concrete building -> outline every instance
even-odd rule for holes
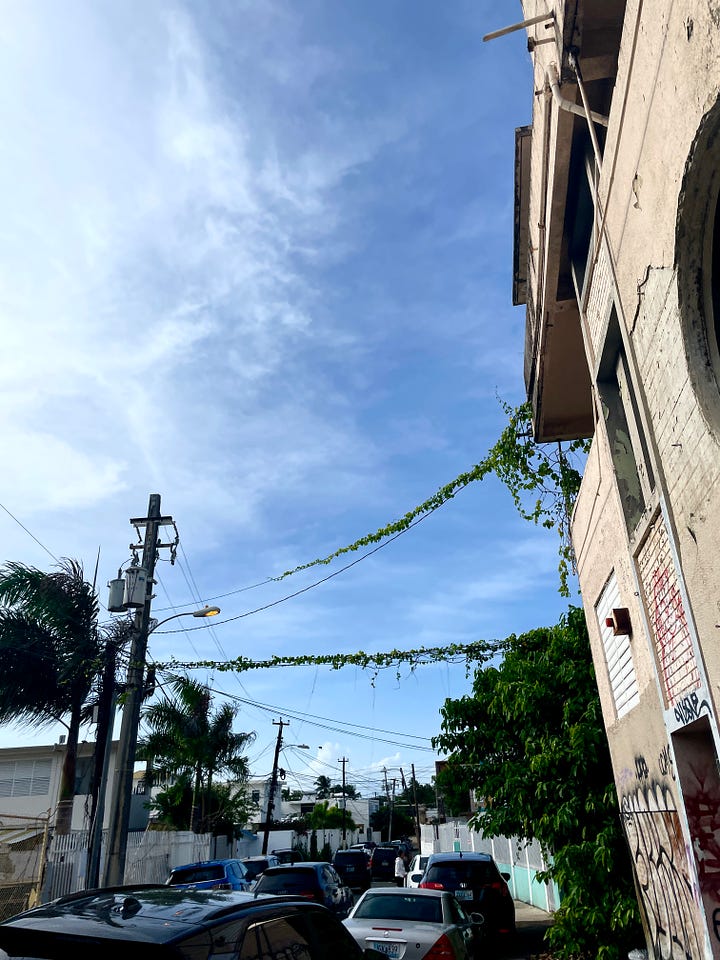
[[[65,747],[64,742],[46,745],[0,748],[0,825],[8,829],[15,818],[54,822]],[[94,749],[94,743],[81,742],[78,747],[75,790],[72,819],[72,830],[88,830],[89,824],[90,788]],[[131,803],[130,830],[143,830],[147,825],[149,812],[147,807],[142,777],[138,776],[135,781]],[[108,797],[112,790],[115,753],[118,745],[114,740],[111,750]],[[110,805],[106,803],[104,827],[109,825]]]
[[[572,522],[572,535],[623,823],[632,856],[650,957],[720,958],[720,794],[718,713],[720,689],[720,225],[720,2],[713,0],[563,0],[523,0],[534,84],[532,124],[516,133],[514,301],[527,309],[525,376],[538,441],[556,441],[586,436],[594,438]]]

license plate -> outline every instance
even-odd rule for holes
[[[381,941],[375,941],[370,944],[371,948],[391,958],[399,958],[401,950],[400,944]]]
[[[345,870],[346,870],[347,873],[351,873],[355,871],[355,867],[353,866],[346,866]]]
[[[473,897],[472,890],[456,890],[454,895],[457,900],[472,900]]]

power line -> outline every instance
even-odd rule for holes
[[[414,521],[405,528],[371,550],[362,555],[338,570],[288,595],[244,613],[218,621],[212,625],[203,625],[187,628],[191,630],[207,629],[211,626],[232,622],[271,608],[309,591],[343,573],[379,551],[427,518],[430,514],[425,514]],[[184,632],[179,630],[159,631],[165,634]],[[207,599],[218,599],[218,597]],[[182,604],[186,606],[190,604]]]
[[[57,563],[61,562],[52,552],[6,507],[0,502],[0,508],[26,532],[31,538],[34,541]]]
[[[302,719],[313,726],[349,736],[383,743],[409,750],[415,750],[434,753],[432,748],[417,744],[402,743],[397,741],[344,729],[337,727],[344,721],[330,721],[334,726],[304,717],[299,717],[292,711],[286,709],[282,712],[292,719]],[[244,698],[213,688],[213,692],[239,702],[247,702]],[[278,713],[277,708],[262,705],[250,700],[249,704],[270,713]]]

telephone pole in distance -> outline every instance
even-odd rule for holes
[[[262,850],[263,855],[267,854],[270,828],[274,806],[274,799],[277,786],[278,769],[280,752],[282,745],[282,735],[283,727],[289,725],[289,721],[285,721],[281,720],[272,722],[279,727],[275,750],[271,777],[270,792],[268,802],[263,839]]]

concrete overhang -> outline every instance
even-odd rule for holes
[[[570,239],[574,221],[573,188],[587,127],[585,119],[561,110],[547,100],[545,109],[550,111],[549,127],[543,132],[544,111],[536,111],[533,133],[525,133],[526,127],[516,131],[515,186],[515,212],[516,218],[513,287],[513,303],[526,303],[525,380],[528,399],[532,402],[535,439],[544,442],[592,436],[594,425],[590,372],[585,352],[580,315],[570,264]],[[576,103],[580,102],[575,75],[569,68],[567,53],[572,48],[579,57],[592,109],[605,115],[610,111],[626,0],[565,0],[563,22],[562,97]],[[539,277],[529,277],[527,269],[530,239],[530,218],[538,223],[539,250],[533,251],[540,273]],[[524,153],[529,151],[532,137],[543,137],[542,151],[536,143],[532,158],[545,169],[528,169]],[[517,224],[518,216],[524,217],[528,230]],[[530,204],[531,181],[533,194],[539,198]]]

